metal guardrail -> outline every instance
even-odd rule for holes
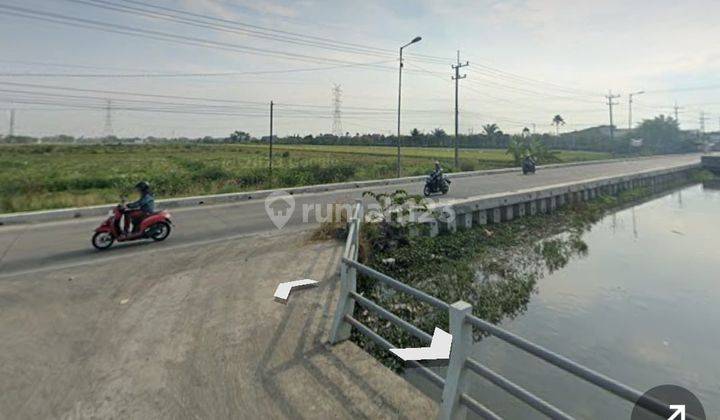
[[[469,353],[473,342],[473,327],[501,340],[627,401],[640,406],[655,414],[668,418],[674,413],[669,406],[655,399],[643,397],[641,392],[527,340],[473,315],[471,304],[461,301],[450,304],[405,284],[358,262],[360,232],[364,217],[363,200],[357,200],[348,223],[348,234],[341,262],[341,280],[340,295],[330,334],[330,342],[334,344],[349,338],[352,327],[384,349],[398,348],[352,316],[356,303],[411,335],[429,343],[432,339],[431,335],[358,293],[356,289],[357,273],[381,282],[386,286],[407,294],[438,309],[449,312],[449,331],[453,338],[451,352],[445,379],[416,361],[406,362],[409,366],[417,368],[419,373],[442,389],[442,400],[438,417],[444,419],[464,419],[468,409],[485,419],[500,419],[501,417],[467,394],[467,373],[471,371],[479,375],[530,407],[552,419],[574,419],[572,416],[470,357]],[[694,419],[688,412],[687,419]]]

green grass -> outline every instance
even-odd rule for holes
[[[92,205],[116,202],[121,194],[129,194],[137,180],[148,180],[159,198],[256,190],[270,187],[267,145],[180,145],[0,145],[0,213]],[[395,177],[395,149],[391,147],[352,146],[278,145],[274,149],[273,187],[288,187],[346,181]],[[432,162],[438,158],[447,169],[452,166],[453,149],[448,148],[403,148],[403,175],[427,174],[432,168]],[[461,150],[461,169],[466,170],[491,169],[512,166],[511,157],[502,150]],[[609,158],[607,154],[587,152],[563,152],[558,155],[561,162]]]
[[[357,154],[380,156],[396,156],[398,150],[394,147],[366,146],[328,146],[306,145],[276,145],[277,150],[288,150]],[[461,149],[460,153],[463,160],[477,160],[512,163],[512,156],[508,155],[504,149]],[[437,148],[403,147],[401,153],[402,157],[417,158],[438,159],[451,161],[454,156],[454,148]],[[562,162],[595,160],[609,158],[610,154],[605,153],[582,151],[558,151],[558,157]],[[252,145],[247,147],[266,148],[266,146]]]

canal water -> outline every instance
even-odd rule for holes
[[[696,185],[671,192],[644,203],[607,215],[582,236],[588,247],[588,255],[575,257],[564,267],[540,279],[525,312],[500,324],[504,328],[644,392],[659,384],[675,384],[687,388],[702,400],[708,419],[720,418],[720,190]],[[632,405],[494,338],[485,338],[475,345],[474,358],[577,418],[629,419]],[[514,419],[545,418],[471,372],[469,394],[503,417]]]
[[[607,216],[597,223],[582,237],[589,247],[587,256],[574,258],[563,268],[539,280],[536,289],[524,314],[500,324],[506,329],[643,391],[662,384],[677,384],[690,390],[703,402],[708,418],[720,418],[720,190],[696,184]],[[478,360],[578,418],[629,419],[632,405],[543,362],[534,359],[495,338],[488,338],[478,343],[474,352]],[[537,414],[472,373],[471,394],[505,418],[542,418]]]

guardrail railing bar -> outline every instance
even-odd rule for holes
[[[483,365],[472,359],[467,359],[466,363],[466,367],[481,376],[531,407],[553,419],[573,420],[574,418],[546,401]]]
[[[357,224],[354,219],[351,219],[348,224],[348,238],[354,238],[354,232],[356,231],[357,225]],[[354,241],[352,240],[347,240],[344,248],[343,255],[344,257],[349,258],[351,257],[350,249],[353,244],[354,246]]]
[[[483,418],[487,420],[503,420],[502,418],[468,395],[468,394],[464,393],[460,395],[460,401],[474,412],[479,415]]]
[[[358,262],[343,258],[343,262],[347,263],[351,267],[356,268],[358,272],[378,280],[392,288],[399,290],[417,298],[422,301],[442,310],[449,310],[450,305],[439,299],[405,284]]]
[[[350,296],[354,298],[356,302],[370,311],[387,320],[406,332],[424,341],[428,342],[432,342],[432,336],[419,328],[408,322],[391,312],[380,306],[374,302],[355,292],[350,292]]]
[[[387,349],[398,348],[368,327],[350,315],[345,316],[345,320],[363,334],[382,347]],[[433,383],[441,388],[445,386],[445,379],[436,373],[416,361],[408,361],[407,364],[417,369]]]
[[[377,344],[386,349],[397,348],[394,345],[348,314],[344,318],[348,323],[354,327],[360,332],[368,337]],[[502,418],[475,400],[467,394],[465,393],[460,395],[460,400],[470,408],[477,414],[486,419],[497,420],[502,420]],[[437,386],[443,389],[446,383],[445,379],[423,365],[416,361],[406,361],[408,365],[415,368]]]
[[[587,381],[632,403],[640,402],[641,392],[581,365],[565,357],[553,352],[479,318],[469,314],[466,319],[473,325],[502,340],[542,359]],[[654,399],[648,399],[641,403],[643,407],[657,414],[667,416],[674,414],[668,406]]]
[[[364,220],[364,208],[362,199],[357,199],[356,202],[355,209],[356,209],[354,218],[355,222],[355,227],[354,232],[353,241],[355,245],[355,250],[353,254],[353,260],[357,261],[358,258],[359,248],[360,227]]]

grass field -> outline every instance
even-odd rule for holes
[[[186,145],[0,145],[0,213],[91,205],[116,202],[121,194],[129,194],[137,180],[148,180],[159,198],[256,190],[270,187],[267,146],[259,145]],[[287,187],[336,182],[395,177],[396,149],[390,147],[348,146],[277,145],[274,150],[272,187]],[[440,160],[448,171],[452,171],[453,150],[448,148],[403,148],[403,175],[416,175],[428,173],[434,160]],[[512,158],[502,150],[487,150],[469,149],[461,151],[460,170],[491,169],[512,166]],[[560,162],[609,158],[607,154],[588,152],[562,152],[557,153]]]

